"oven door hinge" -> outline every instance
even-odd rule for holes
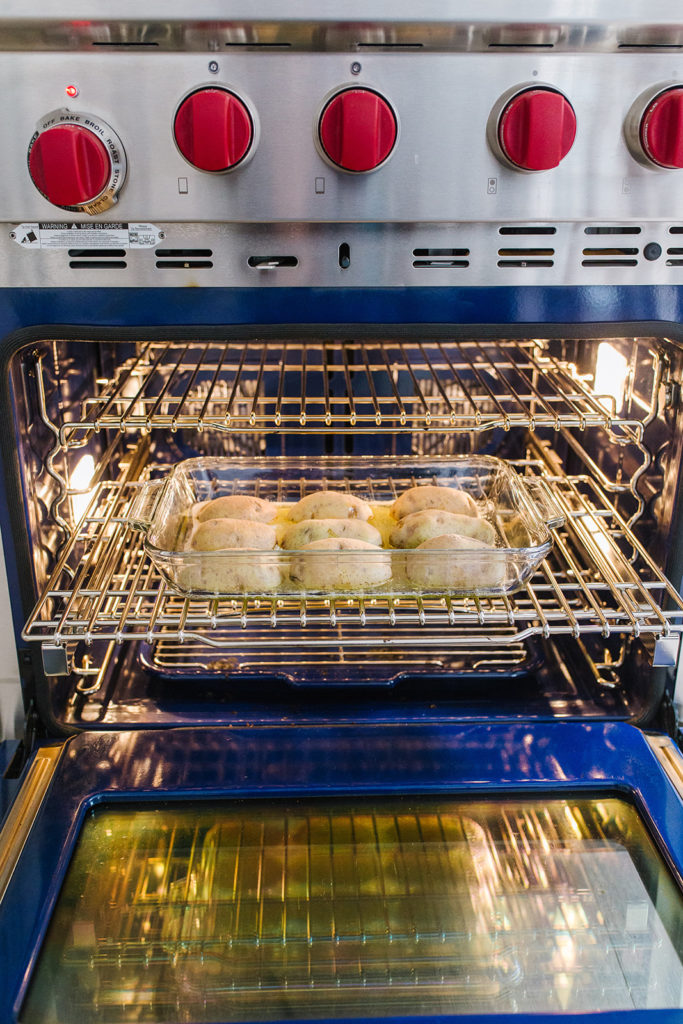
[[[31,699],[24,719],[23,736],[18,745],[13,757],[4,774],[4,779],[19,779],[37,743],[37,738],[41,723],[34,701]]]
[[[664,408],[669,409],[678,406],[680,402],[680,393],[681,385],[672,379],[666,382],[664,386]]]
[[[675,408],[680,404],[681,388],[681,384],[671,374],[671,367],[667,364],[662,377],[663,399],[663,408],[668,409]]]

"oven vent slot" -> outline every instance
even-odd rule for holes
[[[551,248],[502,248],[497,251],[500,258],[497,264],[498,268],[528,268],[551,267],[555,264],[553,258],[555,250]]]
[[[680,41],[680,32],[674,34],[674,38],[669,34],[668,40],[664,38],[659,40],[655,38],[645,36],[641,39],[638,39],[638,32],[643,30],[637,30],[631,33],[631,39],[627,41],[620,41],[617,45],[617,49],[630,50],[674,50],[683,48],[683,42]],[[678,35],[678,41],[675,41],[675,35]],[[671,34],[671,26],[667,30]]]
[[[683,226],[679,225],[669,227],[669,233],[675,235],[679,234],[683,234]]]
[[[582,266],[587,268],[592,267],[633,267],[638,265],[637,257],[639,252],[638,248],[616,247],[607,248],[583,248],[583,255]]]
[[[262,270],[267,270],[283,268],[290,268],[298,266],[298,258],[291,256],[250,256],[247,261],[249,267]]]
[[[91,41],[91,46],[102,47],[129,48],[158,47],[160,45],[158,41]]]
[[[155,251],[155,255],[160,258],[207,258],[212,256],[212,249],[180,249],[160,248]]]
[[[640,49],[647,50],[662,50],[679,49],[683,47],[683,34],[680,25],[670,23],[657,25],[640,24],[623,30],[617,36],[617,49],[634,50]]]
[[[549,49],[554,47],[555,43],[543,43],[518,41],[520,42],[490,42],[487,44],[489,48],[508,49],[516,50],[519,49]]]
[[[566,28],[562,26],[538,24],[534,25],[526,24],[498,24],[484,29],[482,42],[489,48],[504,50],[530,50],[551,49],[562,43],[566,35]]]
[[[68,249],[68,255],[70,259],[69,265],[70,269],[108,269],[125,268],[127,264],[125,259],[126,255],[126,249],[109,249],[105,248],[81,249]]]
[[[161,248],[154,251],[157,258],[156,269],[206,269],[214,267],[210,258],[212,254],[212,249],[175,249]]]
[[[395,42],[361,42],[359,41],[355,43],[356,48],[365,49],[394,50],[409,50],[424,48],[424,43],[417,41]]]
[[[640,234],[642,230],[640,226],[632,226],[599,225],[595,226],[586,226],[583,232],[587,235],[623,235]]]
[[[413,252],[413,267],[420,269],[434,269],[465,268],[469,266],[469,260],[462,257],[468,257],[470,253],[469,248],[415,248]]]
[[[542,226],[525,225],[521,226],[501,226],[499,229],[499,234],[505,236],[527,236],[554,235],[558,229],[554,226]]]
[[[125,258],[126,254],[126,249],[115,249],[95,248],[93,249],[69,249],[68,254],[70,258],[79,259]]]
[[[251,40],[245,41],[226,41],[224,46],[229,47],[259,50],[257,49],[271,50],[292,48],[293,43],[287,41],[262,42]]]
[[[676,267],[683,266],[683,248],[677,247],[667,248],[667,255],[679,258],[667,259],[666,266]]]

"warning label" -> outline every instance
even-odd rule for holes
[[[17,243],[25,248],[45,249],[96,248],[123,248],[130,249],[155,247],[163,238],[163,232],[153,224],[100,223],[96,224],[68,222],[53,222],[51,223],[23,223],[13,229],[12,236]]]

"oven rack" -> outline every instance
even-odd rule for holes
[[[361,341],[267,340],[220,341],[152,341],[140,344],[137,353],[121,363],[113,377],[98,379],[99,393],[81,403],[80,414],[59,427],[59,444],[64,448],[83,441],[83,435],[109,428],[124,432],[145,432],[155,429],[240,432],[393,433],[436,430],[474,434],[499,428],[605,428],[614,443],[641,444],[644,423],[655,408],[662,369],[655,351],[650,353],[655,369],[649,402],[626,400],[624,417],[612,395],[592,393],[591,378],[581,375],[574,364],[553,356],[541,340],[365,340]]]
[[[543,477],[565,518],[564,526],[553,530],[553,548],[531,580],[515,594],[493,598],[409,597],[360,597],[268,599],[184,598],[171,590],[145,554],[142,534],[132,527],[127,516],[141,481],[109,481],[98,484],[85,515],[72,534],[23,631],[23,640],[42,643],[49,674],[68,673],[67,647],[75,642],[143,640],[150,645],[161,639],[200,643],[225,651],[307,652],[373,648],[394,655],[433,647],[471,649],[522,643],[531,637],[609,635],[655,638],[654,663],[674,663],[683,626],[683,602],[597,482],[588,476],[553,475],[529,461],[526,471]]]
[[[440,642],[442,629],[425,625],[423,629],[433,629],[436,634],[428,649],[412,650],[407,636],[405,648],[400,655],[379,645],[348,649],[342,644],[327,650],[305,650],[297,649],[240,651],[239,655],[218,651],[202,642],[190,640],[180,641],[172,631],[168,638],[162,635],[151,647],[143,647],[139,658],[143,666],[165,679],[208,678],[257,675],[261,677],[283,679],[295,685],[308,685],[311,680],[347,684],[350,678],[361,678],[371,684],[388,685],[412,674],[448,673],[453,679],[475,676],[479,679],[511,678],[530,670],[538,662],[525,642],[502,643],[497,647],[488,645],[479,648],[474,644],[461,651]],[[86,677],[77,688],[80,693],[96,692],[102,686],[99,674],[93,680]]]

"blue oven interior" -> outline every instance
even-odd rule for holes
[[[302,295],[269,293],[270,324],[254,326],[263,296],[225,293],[171,294],[107,296],[118,316],[101,314],[94,329],[80,305],[84,292],[61,294],[50,309],[70,326],[30,326],[44,312],[41,292],[9,295],[4,315],[25,321],[5,342],[5,482],[6,557],[17,600],[15,614],[28,697],[53,735],[77,730],[244,722],[437,720],[445,717],[610,717],[661,725],[667,710],[678,641],[675,591],[662,580],[660,569],[681,580],[680,537],[670,526],[679,508],[678,379],[681,366],[680,329],[667,323],[581,323],[581,315],[621,311],[618,294],[568,296],[548,290],[524,296],[530,313],[572,313],[571,324],[511,324],[475,324],[513,298],[484,289],[481,295],[346,293],[343,306],[361,314],[355,324],[329,324],[340,298],[325,292],[306,292],[307,323],[283,322]],[[169,592],[158,602],[159,580],[143,562],[142,539],[125,520],[141,481],[163,475],[175,461],[196,455],[344,457],[348,455],[434,458],[479,452],[500,455],[556,490],[566,516],[551,562],[525,591],[505,602],[347,603],[335,609],[321,603],[184,602]],[[623,378],[618,395],[595,394],[596,374],[605,347]],[[476,301],[469,324],[437,323],[450,304]],[[643,292],[642,312],[654,312],[661,293]],[[206,324],[225,302],[234,322]],[[170,325],[179,307],[188,326]],[[362,322],[383,313],[385,324]]]

